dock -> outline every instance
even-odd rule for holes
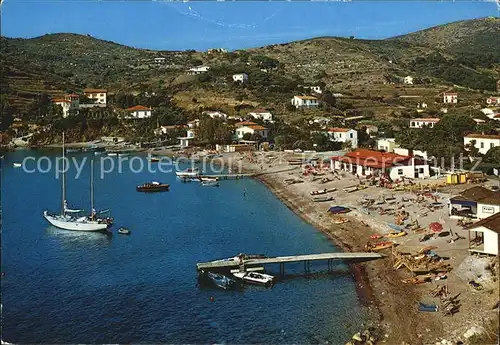
[[[253,176],[256,174],[252,174],[248,173],[249,174],[218,174],[206,175],[202,175],[199,177],[217,178],[221,180],[236,179],[240,179]]]
[[[333,260],[352,261],[366,261],[380,259],[385,257],[383,254],[363,252],[341,252],[337,253],[326,253],[299,255],[264,258],[254,258],[239,260],[219,260],[208,262],[197,263],[197,271],[224,270],[229,270],[233,269],[248,270],[248,268],[262,266],[268,264],[280,264],[280,273],[284,273],[284,263],[300,262],[304,262],[304,267],[306,271],[309,271],[309,265],[311,261],[328,260],[329,268],[333,261]]]

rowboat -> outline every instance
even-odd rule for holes
[[[403,231],[403,227],[402,229],[400,226],[390,223],[388,223],[388,225],[390,228],[399,232]]]
[[[341,217],[338,217],[333,220],[334,225],[335,224],[343,224],[349,222],[349,220],[345,218]]]
[[[316,196],[318,197],[314,197],[311,199],[315,202],[323,202],[330,201],[334,200],[334,198],[330,196]]]
[[[325,190],[320,190],[312,191],[311,190],[310,195],[320,195],[325,194],[327,193],[327,189],[323,189]]]
[[[351,211],[349,208],[342,206],[333,206],[328,209],[329,214],[330,213],[335,214],[340,214],[347,213]]]
[[[385,249],[392,247],[395,243],[391,241],[387,242],[385,242],[369,243],[366,244],[365,249],[368,251],[377,251]]]
[[[432,277],[428,275],[424,276],[416,277],[400,280],[404,283],[407,284],[420,284],[428,282],[430,282]]]
[[[344,188],[343,187],[343,192],[348,193],[349,193],[359,190],[358,186],[349,186]]]
[[[123,227],[121,227],[118,229],[118,233],[128,235],[132,232],[128,229]]]
[[[232,288],[236,285],[236,281],[224,275],[218,273],[208,272],[207,273],[207,278],[216,286],[223,289],[228,289]]]
[[[370,237],[370,239],[379,239],[385,236],[378,234],[372,234]]]
[[[404,231],[399,231],[401,232],[392,232],[386,235],[385,236],[385,237],[390,238],[396,238],[405,236],[408,234]]]

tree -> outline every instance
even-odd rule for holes
[[[332,91],[326,90],[322,93],[322,101],[330,107],[335,107],[336,103],[336,99],[331,92]]]
[[[488,163],[500,164],[500,146],[499,146],[489,149],[488,151],[484,156],[484,160],[487,164]]]
[[[10,127],[13,122],[13,108],[2,98],[1,110],[0,117],[0,131],[4,131],[6,130]]]

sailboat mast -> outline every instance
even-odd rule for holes
[[[65,215],[65,206],[66,196],[66,192],[65,187],[66,189],[65,182],[65,135],[63,131],[62,136],[62,155],[63,161],[62,174],[62,203],[61,208],[62,206],[61,213],[63,215]]]
[[[90,166],[91,167],[90,186],[90,191],[91,209],[91,214],[92,220],[94,217],[94,175],[94,170],[93,165],[94,161],[93,158],[92,158]]]

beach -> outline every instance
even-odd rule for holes
[[[432,246],[435,253],[444,258],[451,268],[446,279],[417,285],[405,284],[401,280],[414,277],[407,269],[394,269],[394,259],[391,253],[393,249],[387,249],[380,252],[388,256],[384,259],[351,265],[352,274],[356,277],[358,295],[373,317],[373,325],[380,332],[381,342],[391,344],[428,344],[466,341],[475,330],[479,330],[491,319],[495,318],[497,311],[493,307],[498,300],[498,274],[494,269],[486,272],[484,267],[492,264],[498,271],[498,260],[495,267],[495,258],[475,258],[468,255],[467,231],[457,225],[456,221],[449,219],[446,206],[448,198],[471,186],[443,186],[443,179],[430,179],[422,182],[421,189],[431,186],[430,200],[424,200],[423,204],[441,203],[444,207],[429,213],[420,201],[416,203],[416,193],[399,191],[373,186],[351,193],[343,193],[343,188],[358,184],[361,180],[349,173],[335,179],[328,165],[318,168],[325,173],[319,178],[304,175],[301,165],[288,165],[288,160],[298,159],[299,155],[270,153],[253,153],[226,153],[224,159],[231,161],[234,168],[255,173],[255,177],[263,183],[292,210],[302,218],[327,235],[337,245],[347,251],[365,251],[364,247],[372,234],[386,234],[393,231],[388,225],[395,222],[393,216],[371,211],[369,215],[359,205],[360,200],[368,198],[379,198],[395,199],[398,205],[403,205],[410,216],[410,221],[417,222],[421,228],[426,228],[431,222],[440,222],[451,234],[446,237],[433,236],[429,241],[419,243],[420,234],[407,230],[408,236],[390,239],[398,244],[395,251],[416,253],[425,246]],[[431,296],[431,291],[445,285],[451,295],[460,294],[460,311],[452,316],[446,316],[441,312],[418,312],[418,301],[439,303],[439,299]],[[327,213],[328,208],[335,205],[350,207],[352,212],[340,215],[347,223],[335,224],[332,216]],[[327,202],[314,202],[309,192],[322,189],[337,190],[327,194],[335,199]],[[484,291],[474,291],[467,283],[469,279],[482,282]],[[292,179],[303,182],[289,184]],[[458,239],[450,242],[454,234]],[[331,181],[325,182],[324,177]]]

